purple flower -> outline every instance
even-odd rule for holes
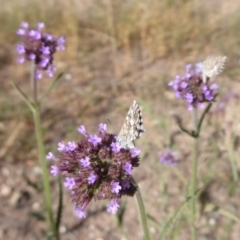
[[[33,61],[36,66],[36,70],[35,77],[37,79],[42,79],[42,72],[46,71],[48,77],[52,77],[54,72],[52,68],[49,67],[54,65],[53,64],[54,55],[56,51],[65,49],[64,45],[65,41],[64,37],[57,38],[50,35],[42,32],[44,27],[44,23],[38,23],[36,28],[29,28],[29,24],[27,22],[23,22],[20,26],[16,33],[21,37],[23,44],[19,44],[16,49],[19,54],[24,54],[23,58],[18,58],[18,62],[22,63],[24,58],[26,60]]]
[[[26,22],[22,22],[20,26],[22,28],[27,29],[29,26],[30,25]]]
[[[80,165],[84,168],[91,166],[90,165],[90,158],[86,156],[85,158],[81,159],[80,160]]]
[[[23,45],[21,44],[17,44],[16,49],[16,51],[20,54],[24,54],[25,53],[25,49]]]
[[[98,135],[90,135],[88,141],[88,142],[92,143],[95,148],[99,143],[101,143],[102,139],[103,138],[96,136]]]
[[[47,76],[50,78],[52,78],[55,71],[56,71],[56,67],[52,65],[51,64],[48,68],[47,72]]]
[[[42,72],[41,72],[37,70],[35,74],[35,78],[37,79],[41,79],[42,77]]]
[[[125,181],[122,181],[121,185],[123,190],[125,190],[129,188],[130,188],[130,182],[127,180],[123,180]]]
[[[84,125],[80,125],[82,126],[78,127],[78,132],[83,135],[86,136],[86,130]]]
[[[50,173],[54,176],[56,176],[58,174],[59,170],[57,166],[56,165],[52,165],[54,166],[51,166],[51,170]]]
[[[113,152],[117,153],[120,152],[121,146],[119,142],[114,142],[110,145],[111,147]]]
[[[55,157],[52,152],[49,152],[47,156],[46,157],[47,160],[55,160]]]
[[[139,158],[140,150],[136,148],[129,149],[127,148],[121,148],[120,144],[117,141],[117,136],[106,132],[106,126],[100,125],[99,123],[99,133],[91,135],[87,134],[84,126],[80,126],[77,131],[83,135],[80,141],[76,143],[72,141],[65,145],[63,142],[58,143],[58,149],[59,155],[57,158],[50,152],[46,158],[53,159],[54,157],[56,165],[52,166],[51,174],[55,175],[60,172],[65,178],[64,186],[70,190],[70,194],[72,201],[76,207],[75,210],[75,214],[80,218],[85,217],[85,211],[88,204],[92,199],[99,200],[107,200],[120,199],[122,195],[132,196],[136,193],[137,188],[133,182],[131,174],[132,174],[133,169],[139,165]],[[108,207],[108,211],[113,213],[117,211],[119,204],[113,200]]]
[[[45,24],[41,22],[42,23],[38,23],[38,30],[40,30],[44,28]]]
[[[97,175],[95,173],[91,172],[88,178],[88,184],[90,185],[94,184],[97,179]]]
[[[133,158],[138,157],[140,155],[141,151],[142,150],[135,148],[131,148],[133,149],[130,149],[132,159]]]
[[[132,174],[132,164],[127,162],[126,162],[124,166],[124,170],[130,175]]]
[[[61,152],[65,151],[65,147],[66,149],[64,142],[60,142],[59,144],[58,142],[58,146],[57,150],[60,152]]]
[[[68,144],[65,148],[66,151],[73,151],[77,146],[75,142],[68,142]]]
[[[186,71],[185,75],[181,77],[178,74],[174,80],[169,82],[168,86],[169,86],[174,90],[176,98],[180,98],[184,99],[188,106],[188,110],[190,110],[190,111],[194,108],[202,107],[204,102],[213,102],[217,94],[216,91],[218,88],[217,84],[214,84],[210,85],[209,80],[208,78],[205,82],[204,77],[205,73],[203,73],[204,69],[201,65],[202,64],[196,64],[195,66],[188,64],[186,67]]]
[[[159,152],[160,160],[159,158],[160,163],[170,166],[174,166],[177,165],[178,161],[178,159],[175,153],[170,150],[171,149],[167,149],[163,152]]]
[[[25,57],[23,56],[18,56],[17,59],[18,64],[19,63],[23,63],[25,61]]]
[[[114,193],[118,194],[119,192],[122,188],[119,184],[119,182],[113,182],[111,185],[111,192]]]
[[[189,93],[188,92],[185,96],[185,98],[188,103],[192,103],[194,99],[193,95]]]
[[[100,123],[98,128],[100,132],[103,132],[101,133],[106,132],[107,128],[107,125],[102,123]]]
[[[34,53],[30,53],[28,56],[28,59],[31,60],[35,60],[36,59],[36,55]]]
[[[72,178],[68,177],[66,177],[66,179],[64,183],[64,187],[70,189],[70,190],[75,186],[75,182],[74,178],[70,177]]]
[[[87,207],[89,202],[88,201],[84,202],[84,203],[82,207],[78,207],[77,205],[74,206],[74,210],[77,217],[81,219],[84,218],[86,218],[86,214],[85,213],[86,207]]]
[[[16,33],[18,34],[16,35],[23,36],[24,36],[26,31],[23,29],[18,29]]]
[[[118,200],[115,199],[111,200],[109,204],[107,206],[107,212],[114,214],[116,214],[116,213],[118,210],[120,206],[117,201]]]

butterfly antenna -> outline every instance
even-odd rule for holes
[[[106,118],[106,120],[111,127],[111,128],[113,131],[111,132],[115,132],[115,130],[110,120],[111,119]]]

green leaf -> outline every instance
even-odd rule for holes
[[[18,85],[11,81],[11,85],[15,88],[20,96],[28,106],[31,110],[33,112],[35,112],[35,108],[33,104],[31,103],[26,94],[22,91]]]
[[[40,99],[40,104],[44,98],[47,97],[47,96],[50,92],[57,84],[60,80],[64,73],[65,72],[61,72],[52,83],[48,88],[43,94]]]

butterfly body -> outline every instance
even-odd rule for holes
[[[127,114],[126,118],[122,127],[117,137],[117,140],[123,148],[134,148],[134,140],[138,139],[141,135],[145,131],[143,126],[142,113],[138,105],[135,100],[134,100]]]

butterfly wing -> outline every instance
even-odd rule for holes
[[[134,148],[134,140],[138,139],[141,135],[145,131],[143,126],[142,113],[138,105],[135,100],[134,100],[127,114],[126,118],[122,127],[118,135],[117,140],[121,145],[124,148]]]
[[[227,57],[225,56],[220,56],[216,57],[209,57],[204,61],[201,63],[200,64],[200,68],[202,72],[203,82],[206,83],[207,79],[215,78],[217,76],[223,71],[224,67]]]

